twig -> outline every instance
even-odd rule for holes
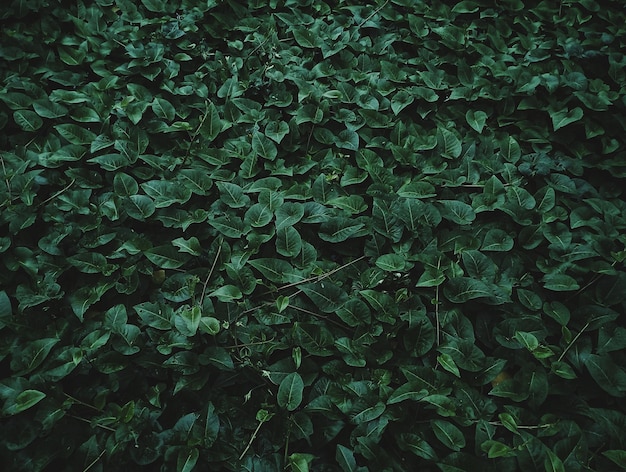
[[[366,23],[389,3],[389,0],[386,0],[386,1],[364,20],[358,25],[358,28],[362,27],[365,23]]]
[[[435,308],[436,330],[436,343],[438,347],[440,344],[440,333],[439,302],[440,298],[439,291],[439,285],[436,286],[435,301]],[[439,257],[437,264],[437,270],[439,271],[440,267],[441,257]]]
[[[562,353],[557,360],[557,362],[560,362],[568,351],[582,334],[587,327],[589,326],[590,322],[587,322],[574,338],[571,341],[566,347]]]
[[[218,260],[221,253],[221,245],[222,241],[220,240],[216,256],[211,267],[208,275],[207,276],[203,285],[203,289],[202,291],[199,305],[202,307],[206,292],[209,281],[216,266]]]
[[[245,455],[250,448],[260,429],[265,420],[260,420],[247,445],[244,450],[239,457],[239,460],[242,460]]]
[[[102,457],[105,454],[106,450],[107,449],[103,449],[101,453],[82,471],[85,472],[86,472],[94,466]]]
[[[38,207],[40,207],[44,205],[52,200],[56,198],[65,192],[75,183],[75,179],[71,179],[73,180],[65,187],[61,190],[57,192],[39,204]]]
[[[67,415],[70,417],[90,424],[105,430],[112,432],[116,432],[116,429],[112,428],[108,426],[97,423],[93,423],[91,420],[77,416],[73,415]]]
[[[62,393],[69,399],[76,403],[90,408],[95,410],[99,412],[102,412],[103,410],[92,405],[82,401],[64,392]]]
[[[5,182],[7,187],[8,193],[8,202],[10,203],[12,199],[11,190],[10,179],[9,181],[8,177],[3,157],[0,154],[0,164],[1,162],[3,172],[5,176]]]

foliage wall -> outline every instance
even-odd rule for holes
[[[626,145],[626,16],[621,0],[314,1],[310,0],[12,0],[0,7],[0,401],[0,461],[12,471],[68,470],[399,471],[606,471],[626,468],[626,330],[624,323],[626,283]]]

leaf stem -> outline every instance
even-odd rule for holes
[[[90,469],[102,458],[106,451],[106,448],[102,450],[102,451],[83,471],[83,472],[87,472]]]
[[[38,207],[40,207],[46,204],[52,200],[56,198],[68,190],[75,183],[75,179],[72,179],[72,180],[68,185],[45,200],[43,202],[39,203]]]
[[[439,285],[436,286],[435,301],[435,309],[436,331],[436,343],[438,347],[440,344],[440,338],[441,334],[440,321],[439,306],[440,300]],[[439,270],[441,261],[441,256],[439,256],[437,264],[437,270]]]
[[[577,334],[570,342],[566,347],[557,360],[557,362],[560,362],[563,358],[567,352],[573,345],[582,334],[587,327],[589,326],[590,322],[587,322],[583,327]]]
[[[239,460],[242,460],[245,455],[252,445],[252,444],[258,433],[262,425],[265,421],[260,419],[259,423],[253,433],[247,445],[239,457]]]
[[[389,0],[386,0],[382,5],[375,10],[364,20],[358,25],[358,28],[362,27],[365,23],[366,23],[374,16],[384,8],[389,2]]]
[[[203,289],[201,295],[199,306],[202,307],[206,293],[207,287],[210,279],[213,273],[220,255],[221,253],[221,245],[222,241],[220,240],[218,248],[217,253],[207,276],[203,285]]]

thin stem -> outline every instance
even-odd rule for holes
[[[222,241],[220,240],[216,256],[213,262],[208,275],[207,276],[203,285],[203,289],[202,291],[199,305],[202,307],[206,292],[209,281],[213,273],[220,255],[221,253],[221,243]]]
[[[86,472],[90,469],[102,458],[106,451],[106,449],[104,449],[87,467],[82,471],[84,472]]]
[[[245,455],[250,448],[260,429],[264,421],[259,421],[259,422],[248,443],[244,450],[239,457],[239,460],[242,460]]]
[[[46,204],[52,200],[56,198],[65,192],[75,183],[75,179],[71,179],[73,180],[65,187],[61,190],[57,192],[39,204],[38,207],[40,207]]]
[[[440,298],[439,289],[439,285],[436,286],[435,301],[435,308],[436,330],[436,343],[438,347],[440,344],[440,325],[439,302]],[[437,270],[439,271],[440,267],[441,257],[439,257],[437,264]]]
[[[582,334],[587,327],[589,326],[590,322],[587,322],[574,338],[571,341],[566,347],[562,353],[557,360],[557,362],[560,362],[563,358],[567,352],[573,345]]]
[[[364,20],[358,25],[358,28],[362,27],[365,23],[366,23],[389,3],[389,0],[386,0],[386,1]]]
[[[12,199],[11,190],[10,180],[8,178],[6,169],[3,157],[0,154],[0,164],[1,162],[3,172],[5,176],[5,182],[7,187],[8,193],[8,199],[9,203]]]

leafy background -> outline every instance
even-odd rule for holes
[[[14,0],[1,7],[0,88],[0,353],[2,416],[0,459],[10,470],[255,470],[332,471],[479,470],[600,471],[626,469],[626,330],[624,323],[626,268],[625,39],[626,15],[621,1],[423,1],[201,0]]]

